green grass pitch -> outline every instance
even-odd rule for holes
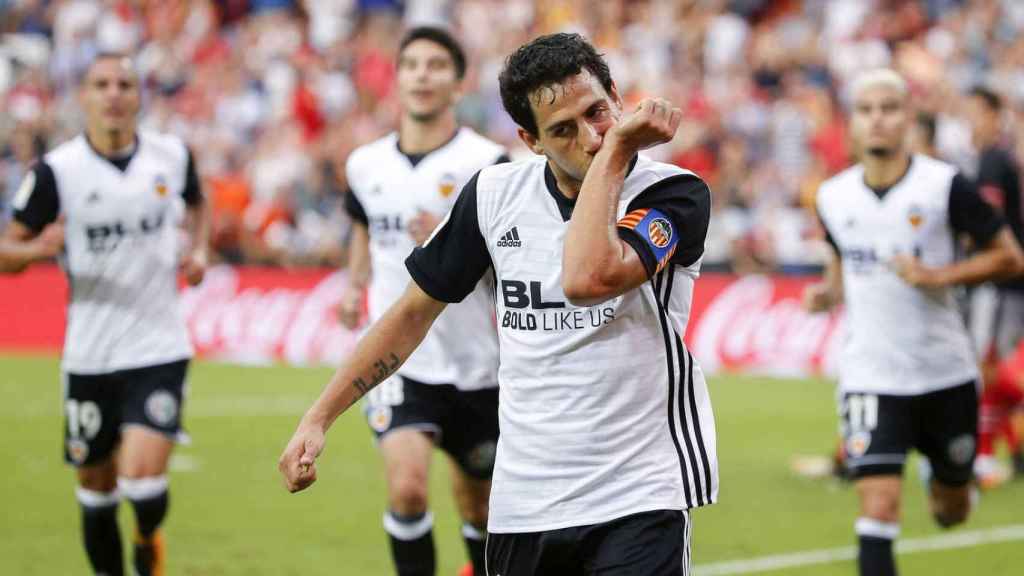
[[[382,478],[369,431],[357,411],[341,417],[329,435],[317,485],[300,495],[287,495],[278,478],[275,461],[301,414],[329,377],[331,370],[276,367],[241,367],[199,362],[192,368],[185,422],[194,442],[177,450],[171,475],[172,507],[166,528],[170,576],[285,575],[390,575],[386,542],[380,522],[385,500]],[[852,525],[856,510],[853,490],[832,481],[797,478],[788,465],[793,454],[829,452],[836,431],[832,386],[821,381],[764,379],[732,376],[713,378],[711,388],[717,419],[722,485],[719,504],[695,513],[693,555],[695,565],[853,545]],[[58,366],[56,359],[1,357],[0,368],[0,448],[5,464],[1,477],[0,556],[5,574],[53,576],[89,573],[79,538],[72,472],[61,461],[61,414]],[[1024,542],[1013,542],[917,553],[899,558],[903,575],[983,574],[990,576],[1024,574]],[[454,575],[465,557],[445,478],[446,464],[439,455],[432,470],[432,506],[435,512],[440,576]],[[1024,524],[1024,481],[986,494],[965,531]],[[904,538],[924,538],[942,533],[928,519],[922,489],[912,466],[905,488]],[[789,575],[854,575],[853,562],[844,561],[772,572]],[[120,507],[123,532],[133,526],[129,506]]]

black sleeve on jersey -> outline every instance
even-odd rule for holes
[[[689,174],[681,174],[664,179],[650,186],[642,192],[629,204],[626,214],[644,208],[657,209],[670,219],[679,236],[676,250],[671,259],[671,263],[683,266],[690,266],[702,256],[710,219],[711,205],[710,191],[706,183],[697,176]],[[643,238],[633,230],[617,226],[619,237],[635,249],[651,277],[657,270],[658,262],[651,248]]]
[[[816,210],[816,215],[818,219],[819,223],[823,230],[825,235],[825,239],[827,243],[831,246],[837,255],[841,254],[839,247],[827,225],[821,215]]]
[[[511,162],[511,158],[507,152],[502,154],[495,160],[494,165],[499,164]]]
[[[353,190],[350,187],[346,192],[344,198],[344,207],[347,213],[353,220],[362,224],[365,226],[368,225],[368,218],[366,212]]]
[[[29,228],[36,233],[40,232],[46,225],[57,220],[60,209],[60,203],[55,176],[51,167],[43,161],[39,161],[32,169],[32,174],[35,179],[32,190],[25,205],[20,209],[16,209],[13,214],[13,219]]]
[[[978,247],[984,247],[990,242],[1005,224],[1003,218],[986,202],[980,196],[975,185],[967,178],[959,173],[954,176],[951,185],[948,208],[951,228],[958,233],[967,233]]]
[[[195,165],[194,157],[190,149],[187,152],[187,162],[185,184],[182,195],[186,205],[194,207],[202,202],[203,196],[199,178]]]
[[[426,244],[415,249],[406,260],[406,266],[412,278],[428,295],[437,300],[451,303],[460,302],[472,291],[491,265],[490,256],[479,227],[477,212],[477,183],[478,173],[465,185],[443,225]]]

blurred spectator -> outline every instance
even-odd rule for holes
[[[739,271],[801,271],[820,261],[819,230],[810,207],[818,183],[851,163],[843,112],[850,78],[864,68],[891,65],[908,77],[934,143],[930,151],[966,169],[977,164],[964,117],[963,92],[970,86],[985,82],[1007,95],[1007,136],[1019,161],[1024,153],[1024,3],[1011,0],[417,0],[1,0],[3,41],[0,45],[0,96],[6,113],[0,117],[0,208],[7,206],[26,167],[38,151],[77,132],[74,82],[92,56],[101,50],[135,50],[147,91],[143,125],[182,134],[193,148],[216,211],[214,243],[222,260],[285,265],[338,265],[348,225],[337,203],[345,184],[341,167],[349,150],[392,129],[395,117],[393,52],[403,26],[426,22],[450,24],[465,42],[472,61],[459,117],[475,128],[527,156],[498,98],[496,76],[507,53],[537,34],[569,29],[587,33],[606,54],[628,104],[647,94],[661,94],[680,104],[687,116],[676,140],[649,153],[696,171],[713,184],[715,214],[705,256],[709,266]]]

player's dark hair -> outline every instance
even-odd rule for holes
[[[400,43],[398,52],[399,58],[409,44],[418,40],[427,40],[439,45],[449,53],[453,61],[457,78],[461,80],[465,75],[467,64],[465,54],[459,42],[445,29],[433,26],[418,26],[408,30]]]
[[[539,89],[552,86],[580,73],[585,70],[597,78],[606,91],[611,92],[613,84],[607,63],[591,44],[577,33],[557,33],[539,37],[520,47],[506,59],[504,68],[499,76],[500,92],[504,108],[517,124],[534,136],[538,136],[538,128],[530,103],[530,96]]]
[[[927,144],[933,146],[935,142],[937,121],[935,115],[929,112],[922,112],[917,113],[916,121],[917,125],[923,130]]]
[[[133,55],[127,52],[119,51],[101,51],[94,55],[87,65],[80,72],[77,79],[80,85],[85,82],[95,65],[100,62],[106,60],[121,60],[123,59],[134,60]]]
[[[993,90],[987,87],[979,85],[972,88],[968,93],[970,96],[980,98],[985,104],[988,109],[993,112],[999,112],[1002,108],[1002,98]]]

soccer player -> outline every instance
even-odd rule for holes
[[[448,303],[461,301],[485,275],[494,274],[499,341],[500,431],[488,520],[487,574],[507,576],[593,574],[681,575],[689,573],[690,510],[717,501],[718,479],[714,422],[704,377],[682,341],[711,211],[707,184],[690,172],[637,155],[641,150],[673,139],[682,112],[663,99],[647,98],[627,115],[604,59],[578,34],[541,36],[517,49],[507,60],[499,80],[504,107],[519,126],[519,136],[537,157],[482,169],[468,182],[442,226],[405,261],[413,279],[403,295],[378,321],[303,418],[278,463],[289,491],[303,490],[316,479],[315,460],[324,447],[325,433],[335,418],[400,366]]]
[[[1024,218],[1022,214],[1020,173],[1011,152],[1001,146],[1002,130],[1002,100],[999,95],[987,88],[979,86],[969,91],[967,107],[974,145],[980,152],[977,182],[979,192],[1006,220],[1019,242],[1024,242]],[[975,292],[971,318],[983,367],[982,374],[993,375],[999,371],[998,366],[1013,354],[1024,333],[1024,278],[1014,278],[991,286],[979,287]],[[1019,473],[1024,473],[1024,456],[1015,440],[1009,420],[1016,405],[1013,400],[1021,395],[1014,379],[987,378],[981,400],[981,410],[979,426],[979,452],[976,471],[983,486],[987,487],[998,483],[998,469],[994,454],[994,437],[1000,429],[1009,432],[1007,438]]]
[[[396,374],[373,391],[365,405],[365,413],[383,459],[388,490],[388,505],[383,526],[389,537],[393,561],[399,576],[434,575],[436,561],[428,502],[428,471],[435,444],[452,457],[451,476],[457,507],[463,522],[462,533],[476,574],[484,574],[484,541],[491,476],[498,434],[497,337],[493,319],[493,289],[481,286],[466,301],[445,311]],[[354,329],[363,310],[363,295],[368,287],[370,321],[377,321],[401,295],[410,278],[403,261],[426,238],[452,206],[463,186],[479,169],[508,159],[503,148],[455,122],[455,109],[467,64],[462,48],[447,31],[430,26],[411,29],[400,43],[397,66],[397,86],[402,109],[399,130],[352,152],[347,163],[347,207],[353,221],[350,254],[349,285],[341,304],[342,321]]]
[[[908,449],[915,448],[931,461],[930,508],[937,523],[946,528],[966,521],[970,507],[969,488],[976,443],[979,374],[970,341],[952,294],[953,286],[1017,274],[1024,269],[1024,256],[1008,227],[979,196],[971,182],[946,163],[907,151],[906,137],[912,118],[906,82],[896,72],[882,69],[867,72],[853,82],[851,131],[861,162],[823,183],[817,196],[817,209],[835,253],[828,265],[825,282],[811,287],[805,295],[810,310],[825,310],[845,301],[848,331],[840,364],[841,419],[849,466],[854,474],[861,512],[855,526],[859,544],[858,564],[861,576],[889,576],[897,573],[892,547],[900,529],[901,476]],[[954,239],[960,233],[967,233],[979,250],[969,259],[954,260]]]
[[[84,545],[94,573],[109,576],[124,575],[117,509],[121,496],[131,501],[137,523],[134,551],[134,573],[144,576],[163,575],[165,551],[160,529],[168,509],[167,464],[181,427],[183,388],[192,347],[177,307],[177,273],[180,265],[189,284],[200,283],[206,267],[208,216],[191,154],[179,138],[136,130],[136,119],[140,106],[140,81],[128,56],[102,53],[90,64],[79,89],[79,98],[85,117],[85,132],[48,152],[28,175],[13,200],[14,216],[0,240],[0,271],[18,272],[32,263],[58,256],[70,282],[70,300],[61,370],[65,416],[64,459],[76,468]],[[190,246],[180,247],[178,222],[184,217]]]

